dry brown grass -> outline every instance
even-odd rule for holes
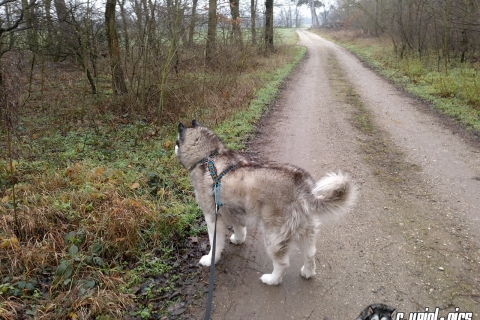
[[[126,306],[133,305],[132,295],[121,292],[120,287],[125,285],[122,274],[111,270],[106,273],[104,267],[112,268],[120,261],[135,261],[137,252],[146,247],[152,248],[164,241],[160,225],[175,224],[175,215],[162,216],[151,197],[126,196],[119,193],[118,186],[122,177],[116,170],[106,170],[102,167],[91,168],[77,163],[62,171],[34,178],[31,183],[18,185],[16,190],[19,201],[16,223],[12,209],[8,209],[4,206],[0,206],[0,278],[9,277],[9,289],[16,289],[19,282],[36,280],[35,291],[25,289],[14,298],[0,300],[0,318],[18,318],[17,312],[23,314],[25,306],[25,299],[22,304],[20,298],[27,298],[36,292],[38,296],[36,304],[45,301],[33,311],[37,319],[52,319],[69,318],[88,319],[96,315],[109,315],[113,318],[120,318],[120,314],[126,310]],[[71,262],[73,266],[73,274],[69,276],[55,272],[63,261]],[[4,192],[2,202],[8,202],[11,195],[11,188]],[[68,252],[74,242],[78,247],[78,253],[73,256]],[[101,252],[94,254],[92,249],[95,244],[101,245]],[[95,281],[93,287],[85,287],[84,279]],[[158,233],[144,233],[156,226]],[[101,259],[101,266],[91,259],[96,257]],[[16,228],[17,222],[21,226],[19,238]],[[5,290],[4,297],[14,293],[10,290]],[[82,191],[86,184],[92,187],[88,191]],[[164,201],[170,196],[163,194]],[[70,233],[72,241],[66,238]]]

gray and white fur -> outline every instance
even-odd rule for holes
[[[289,265],[289,253],[292,243],[297,243],[303,254],[304,264],[300,271],[301,276],[307,279],[315,275],[315,255],[316,251],[315,236],[321,222],[341,216],[351,209],[357,197],[357,189],[349,175],[341,173],[329,173],[316,183],[309,173],[298,167],[288,164],[261,163],[252,161],[244,154],[226,148],[215,133],[193,120],[191,127],[186,127],[181,122],[178,126],[178,137],[175,150],[179,163],[188,170],[195,190],[196,199],[204,214],[211,246],[213,241],[215,209],[212,177],[202,160],[214,152],[219,152],[213,159],[218,174],[232,165],[238,165],[236,169],[227,173],[221,180],[221,201],[223,205],[219,208],[215,262],[219,261],[224,247],[224,237],[227,231],[227,225],[233,225],[234,234],[229,238],[233,244],[242,244],[246,238],[247,225],[256,224],[263,228],[266,250],[273,263],[273,273],[261,275],[261,281],[270,285],[279,285]],[[212,250],[200,259],[200,265],[210,266]]]
[[[372,304],[366,307],[355,320],[392,320],[393,318],[393,313],[395,312],[395,308],[392,307],[384,304],[378,303],[380,304]]]

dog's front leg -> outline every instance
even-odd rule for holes
[[[205,218],[207,226],[209,238],[210,245],[210,249],[209,254],[202,257],[199,262],[202,265],[207,267],[211,265],[211,261],[213,245],[213,240],[215,229],[215,219],[214,215],[206,215]],[[219,216],[217,220],[216,242],[215,263],[216,263],[220,260],[221,254],[224,248],[224,243],[226,231],[226,226],[222,218]]]

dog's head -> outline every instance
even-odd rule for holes
[[[393,315],[396,310],[392,307],[384,304],[378,303],[379,304],[374,304],[367,306],[355,320],[391,320],[393,319]]]
[[[196,120],[192,120],[192,127],[185,127],[182,122],[178,124],[178,135],[175,148],[175,153],[181,165],[188,169],[193,168],[198,162],[207,157],[215,151],[220,152],[225,148],[220,139],[209,129],[199,124]]]

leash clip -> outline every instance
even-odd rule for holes
[[[221,183],[222,182],[218,181],[213,185],[213,192],[214,200],[217,210],[219,209],[217,208],[223,205],[220,200],[220,191]]]

